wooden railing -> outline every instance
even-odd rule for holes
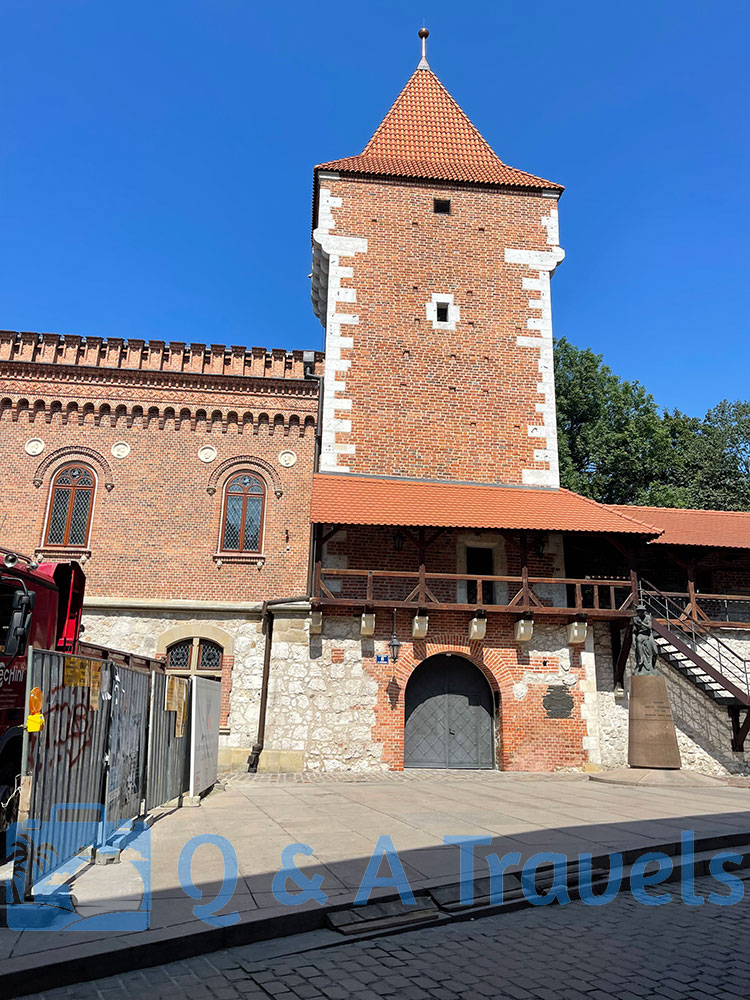
[[[316,604],[375,608],[379,607],[436,610],[472,610],[481,607],[489,611],[530,612],[543,615],[583,613],[592,618],[624,618],[631,614],[637,602],[638,586],[635,571],[628,578],[602,579],[556,577],[531,577],[526,570],[520,576],[486,576],[432,572],[327,568],[318,565],[315,570],[313,599]]]

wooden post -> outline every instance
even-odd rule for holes
[[[323,526],[317,523],[315,527],[314,546],[314,565],[313,588],[313,597],[319,598],[321,594],[322,560],[322,552],[323,544],[322,540],[323,530]]]
[[[418,529],[418,552],[419,564],[418,601],[420,605],[424,605],[426,599],[425,594],[425,569],[426,553],[425,528],[421,525]]]
[[[521,532],[519,536],[520,546],[523,604],[527,609],[530,605],[528,573],[528,540],[525,532]]]
[[[695,587],[695,580],[696,562],[693,557],[688,561],[687,568],[687,579],[690,617],[695,621],[698,617],[697,611]]]
[[[633,604],[634,606],[638,604],[638,580],[636,570],[632,567],[629,574],[630,576],[632,599],[633,597]]]

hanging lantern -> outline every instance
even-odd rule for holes
[[[395,664],[397,660],[402,644],[396,634],[396,610],[394,607],[392,614],[392,635],[388,645],[391,657],[391,662]]]
[[[400,649],[402,645],[394,632],[388,644],[391,658],[391,662],[395,664],[397,661]]]

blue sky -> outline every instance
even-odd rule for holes
[[[722,398],[750,398],[748,327],[748,87],[746,65],[750,4],[745,0],[633,0],[628,5],[589,0],[465,3],[423,0],[330,6],[293,2],[269,5],[240,0],[0,0],[0,328],[36,331],[294,348],[322,347],[321,329],[309,307],[311,181],[313,163],[359,152],[416,65],[421,19],[430,27],[429,58],[436,73],[506,162],[565,184],[560,235],[568,256],[552,281],[555,332],[603,354],[617,374],[642,381],[661,405],[699,414]]]

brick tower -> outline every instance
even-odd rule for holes
[[[504,164],[430,70],[424,49],[427,32],[423,28],[421,63],[360,155],[321,164],[315,170],[313,306],[327,333],[321,471],[557,487],[558,474],[549,278],[564,255],[558,242],[557,202],[563,187]]]

